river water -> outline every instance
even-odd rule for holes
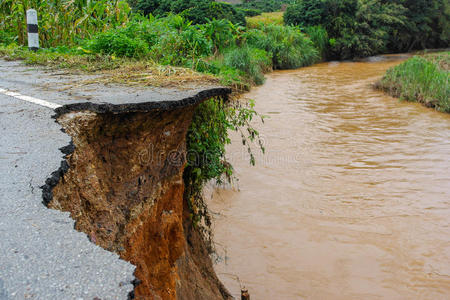
[[[262,135],[267,152],[265,156],[257,155],[257,166],[251,167],[238,135],[228,149],[229,157],[239,178],[239,189],[223,188],[214,191],[208,204],[214,216],[214,228],[217,252],[222,257],[215,267],[220,278],[235,296],[239,296],[240,284],[248,288],[252,299],[450,299],[450,115],[437,112],[417,104],[399,101],[373,89],[370,85],[381,77],[388,68],[401,62],[406,56],[380,56],[361,62],[336,62],[324,63],[297,70],[276,72],[269,75],[265,84],[244,96],[256,100],[256,109],[268,117],[264,125],[254,122]]]

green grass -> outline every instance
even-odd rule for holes
[[[310,65],[320,60],[320,56],[312,41],[298,28],[296,27],[268,24],[270,25],[261,25],[256,29],[250,29],[244,34],[247,44],[252,47],[262,49],[271,54],[273,69],[294,69]]]
[[[243,47],[239,48],[237,47],[227,52],[224,56],[224,64],[229,67],[237,69],[243,72],[248,75],[253,84],[259,85],[263,84],[265,80],[264,73],[270,71],[272,68],[272,62],[271,58],[266,51],[260,49],[247,47]]]
[[[246,18],[247,22],[247,27],[252,28],[257,28],[262,24],[267,25],[269,24],[282,25],[284,24],[283,17],[283,12],[269,12],[267,13],[263,13],[260,15],[252,17],[248,17]]]
[[[450,52],[435,54],[430,54],[423,56],[416,56],[395,67],[389,69],[382,79],[376,85],[376,87],[387,92],[391,95],[408,101],[419,102],[428,107],[432,107],[439,111],[450,113],[450,88],[449,81],[450,75],[449,71],[450,61]]]
[[[267,25],[261,24],[252,29],[235,26],[227,20],[214,20],[206,24],[195,25],[178,15],[171,15],[165,18],[133,16],[125,26],[107,30],[95,34],[89,39],[80,40],[77,45],[67,45],[39,50],[35,53],[13,43],[6,47],[10,40],[3,37],[0,42],[0,56],[10,59],[22,59],[29,64],[43,65],[57,68],[76,69],[88,71],[110,70],[127,68],[131,65],[139,65],[139,72],[154,74],[153,70],[162,66],[171,66],[185,71],[176,72],[186,76],[198,77],[196,72],[205,73],[207,78],[214,76],[221,84],[233,87],[237,91],[249,90],[252,85],[261,85],[264,81],[264,74],[274,69],[290,69],[309,65],[319,60],[319,54],[310,38],[295,27],[271,24]],[[150,70],[141,69],[145,64]],[[133,71],[132,82],[136,81]]]

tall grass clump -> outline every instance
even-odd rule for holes
[[[320,25],[318,26],[311,26],[304,28],[304,30],[306,34],[311,40],[318,51],[322,59],[325,60],[327,57],[327,52],[329,51],[330,43],[330,42],[327,31],[322,27]]]
[[[394,96],[409,101],[419,102],[428,107],[432,107],[440,111],[450,113],[450,86],[449,82],[450,74],[449,68],[450,60],[450,52],[438,55],[431,55],[423,57],[417,56],[411,58],[399,65],[388,70],[386,74],[376,86]]]
[[[245,46],[240,48],[238,47],[232,49],[225,53],[224,58],[224,64],[229,67],[237,69],[241,71],[245,74],[251,79],[254,84],[259,85],[264,83],[264,73],[269,71],[272,66],[271,58],[265,50]]]
[[[248,44],[253,47],[265,50],[272,55],[272,63],[274,69],[292,69],[310,65],[318,61],[320,58],[318,51],[314,46],[311,40],[296,27],[275,25],[271,24],[272,25],[262,25],[257,29],[252,29],[247,31],[244,36]]]

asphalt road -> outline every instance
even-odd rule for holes
[[[0,299],[95,299],[126,299],[128,294],[132,289],[134,266],[122,260],[118,256],[99,247],[89,241],[85,234],[74,230],[74,222],[67,213],[48,209],[42,204],[42,192],[40,188],[50,173],[58,169],[62,160],[62,154],[58,149],[68,144],[71,139],[60,131],[60,127],[50,116],[55,113],[50,109],[0,94],[0,263]]]
[[[49,176],[60,167],[63,156],[59,149],[69,144],[71,138],[61,131],[61,127],[51,116],[78,110],[109,111],[117,113],[124,111],[141,111],[153,108],[169,108],[173,106],[191,105],[197,101],[230,92],[220,87],[193,87],[181,90],[154,88],[142,88],[95,84],[86,86],[76,85],[81,80],[92,79],[93,76],[65,74],[24,65],[19,62],[9,62],[0,59],[0,299],[127,299],[129,293],[133,290],[134,266],[90,242],[85,234],[74,230],[74,222],[67,213],[46,208],[43,204],[41,187]],[[26,100],[28,95],[39,99],[44,106]]]
[[[57,170],[62,160],[62,154],[58,149],[68,144],[71,139],[60,131],[60,126],[50,117],[54,113],[51,109],[19,100],[8,96],[0,95],[0,257],[0,299],[95,299],[126,299],[129,292],[133,289],[132,285],[134,266],[120,259],[117,255],[102,249],[89,241],[84,233],[74,231],[74,222],[67,213],[48,209],[42,204],[42,192],[40,188],[51,172]]]

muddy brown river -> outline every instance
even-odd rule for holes
[[[381,77],[388,68],[401,62],[406,56],[381,56],[362,62],[331,62],[291,71],[276,72],[269,75],[265,84],[245,96],[256,100],[256,109],[268,117],[264,125],[255,123],[262,135],[267,151],[265,156],[257,155],[257,165],[252,168],[238,136],[233,136],[233,143],[227,150],[240,180],[238,184],[239,190],[228,188],[216,189],[208,203],[214,216],[214,228],[217,251],[221,258],[215,267],[220,278],[235,296],[239,298],[240,284],[248,288],[252,300],[271,299],[450,299],[450,115],[437,112],[417,104],[399,101],[371,88],[371,84]]]

